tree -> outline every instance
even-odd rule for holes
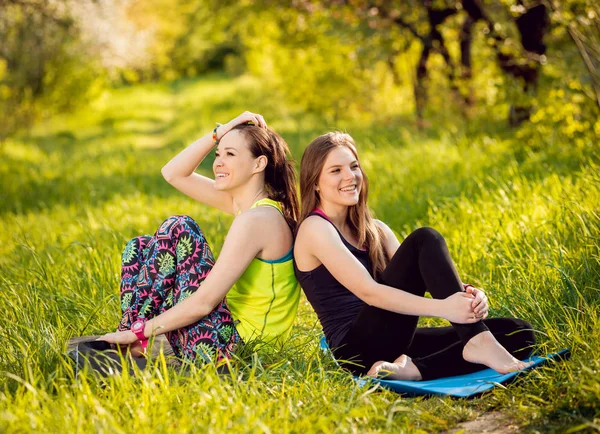
[[[42,0],[0,0],[0,92],[0,110],[3,114],[3,120],[0,124],[0,142],[20,128],[25,128],[32,124],[41,114],[60,111],[70,108],[83,101],[86,93],[93,87],[96,74],[94,66],[78,42],[78,30],[64,2],[49,2]]]
[[[546,50],[544,39],[549,27],[548,8],[543,2],[533,2],[526,4],[520,0],[509,6],[511,14],[501,22],[492,18],[486,11],[481,0],[441,1],[428,0],[403,2],[348,0],[343,2],[335,1],[330,2],[332,6],[343,4],[361,17],[374,23],[371,27],[387,32],[394,25],[403,30],[406,37],[417,39],[421,45],[421,54],[416,66],[414,90],[417,120],[423,121],[423,111],[427,101],[427,89],[428,63],[432,54],[439,54],[444,59],[452,92],[457,94],[458,89],[455,63],[450,54],[442,32],[443,26],[448,26],[449,17],[462,16],[462,26],[459,34],[460,50],[461,78],[468,80],[473,76],[472,59],[473,27],[479,22],[483,22],[485,26],[483,33],[489,35],[486,39],[493,50],[500,69],[513,78],[521,81],[523,92],[531,94],[535,93],[540,67],[545,60],[544,54]],[[517,125],[529,117],[531,107],[527,104],[517,104],[512,107],[509,117],[510,125]],[[502,30],[512,24],[517,30],[520,37],[520,46],[516,47]],[[463,97],[466,104],[470,106],[473,102],[468,91]],[[504,9],[504,3],[493,3],[494,9]],[[389,64],[394,67],[393,61]]]

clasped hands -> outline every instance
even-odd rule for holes
[[[484,319],[488,317],[489,311],[488,299],[486,295],[483,290],[476,288],[472,286],[468,286],[465,292],[474,296],[474,298],[471,304],[475,318],[480,319]]]
[[[469,324],[478,322],[488,316],[489,310],[488,299],[484,292],[480,289],[469,286],[462,292],[458,292],[450,296],[443,300],[443,311],[441,317],[454,323],[463,324]]]

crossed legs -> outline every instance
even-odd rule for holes
[[[535,340],[529,324],[521,320],[506,318],[485,320],[472,324],[454,324],[450,327],[430,328],[417,328],[418,317],[399,314],[370,306],[364,306],[339,346],[334,352],[337,358],[352,362],[345,366],[357,375],[367,374],[376,375],[382,370],[389,371],[392,378],[412,379],[429,379],[477,371],[488,366],[501,372],[520,369],[527,366],[514,357],[524,358],[529,355]],[[421,296],[428,290],[434,298],[442,299],[462,290],[462,283],[451,259],[444,239],[438,232],[430,228],[420,228],[409,235],[400,246],[379,279],[382,283]]]

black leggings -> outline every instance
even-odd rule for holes
[[[456,324],[446,327],[417,328],[418,317],[400,314],[366,305],[361,310],[338,348],[334,348],[334,355],[344,366],[356,375],[364,375],[375,362],[382,360],[391,362],[402,354],[409,355],[425,380],[469,373],[484,369],[484,365],[467,362],[462,356],[463,346],[475,335],[489,330],[512,355],[519,359],[525,359],[531,354],[535,339],[531,325],[519,319],[505,318],[486,319],[472,324]],[[409,235],[397,250],[379,279],[381,283],[422,297],[428,290],[435,299],[443,299],[457,292],[463,291],[462,283],[451,259],[444,238],[432,228],[419,228]]]

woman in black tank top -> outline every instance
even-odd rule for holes
[[[483,291],[462,283],[442,236],[432,228],[420,228],[412,233],[400,244],[391,230],[382,222],[373,219],[367,205],[368,181],[359,163],[354,141],[348,134],[330,133],[317,138],[308,146],[302,158],[300,175],[302,210],[294,251],[296,275],[309,301],[317,313],[329,345],[342,365],[357,375],[364,374],[389,378],[417,380],[464,374],[490,367],[502,373],[523,369],[529,365],[519,360],[530,356],[535,340],[531,324],[518,319],[508,318],[488,319],[488,302]],[[450,327],[416,328],[420,315],[440,317],[451,321]],[[434,299],[423,297],[428,290]]]

